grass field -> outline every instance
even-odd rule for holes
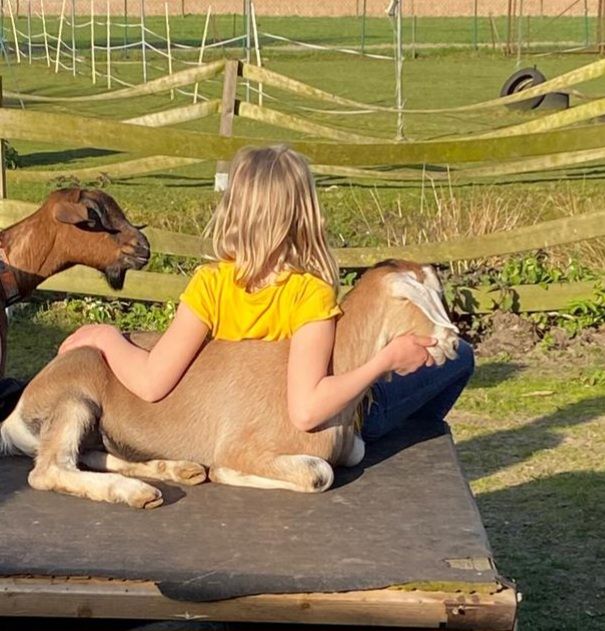
[[[517,580],[524,595],[520,628],[524,631],[589,631],[605,629],[605,509],[605,349],[598,337],[590,344],[574,344],[562,352],[537,349],[529,354],[481,358],[477,373],[450,419],[465,469],[475,493],[502,574]],[[338,178],[317,178],[332,245],[399,245],[531,223],[538,220],[602,208],[605,203],[602,166],[596,164],[588,169],[521,178],[505,183],[459,186],[420,184],[351,183]],[[516,60],[488,52],[429,51],[404,64],[404,88],[408,108],[454,106],[493,98],[516,67]],[[106,190],[117,198],[133,219],[176,230],[201,232],[218,197],[212,190],[213,163],[166,173],[109,183]],[[366,102],[385,104],[393,103],[393,66],[390,62],[323,53],[304,53],[276,48],[263,53],[267,67],[329,91]],[[79,324],[95,317],[95,305],[84,308],[73,302],[50,305],[38,302],[17,313],[10,329],[8,374],[27,378],[52,357],[59,342]],[[474,115],[407,116],[405,133],[413,139],[482,131],[535,117],[504,110]],[[44,66],[3,66],[4,89],[58,95],[94,93],[89,78],[53,72]],[[117,160],[116,154],[68,147],[57,130],[57,146],[15,142],[25,168],[78,168]],[[353,42],[357,21],[310,23],[261,19],[261,28],[301,39],[313,38],[341,46]],[[32,106],[41,109],[121,119],[187,102],[181,95],[172,104],[166,95],[118,103]],[[353,130],[392,138],[396,123],[391,115],[338,116],[306,111],[305,116]],[[537,64],[549,78],[594,60],[594,56],[524,57],[524,65]],[[286,140],[302,136],[236,118],[235,133]],[[10,197],[39,202],[55,184],[11,184]],[[277,101],[265,101],[279,110],[301,114],[312,103],[267,90]],[[141,81],[140,59],[114,59],[114,69],[123,80]],[[573,252],[603,271],[602,249],[583,246],[557,253],[562,262]],[[454,43],[466,37],[456,21],[440,24],[442,41]],[[388,43],[389,33],[379,21],[367,25],[371,44]],[[184,125],[189,129],[216,131],[219,120],[215,117]],[[197,43],[201,20],[187,22],[182,35]],[[578,87],[589,95],[605,94],[605,79]],[[218,81],[203,85],[204,95],[212,99],[221,93]],[[218,28],[230,37],[233,21],[219,19]],[[161,32],[161,21],[153,28]]]

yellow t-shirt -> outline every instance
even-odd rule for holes
[[[227,340],[260,339],[270,341],[290,338],[297,329],[308,322],[332,318],[340,314],[334,289],[324,281],[311,274],[286,271],[280,274],[274,283],[250,293],[235,280],[235,265],[230,262],[220,262],[199,267],[180,298],[209,328],[213,338]]]

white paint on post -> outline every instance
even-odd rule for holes
[[[51,67],[51,63],[50,54],[48,40],[48,34],[46,26],[46,21],[44,4],[44,0],[41,0],[41,15],[43,31],[43,38],[44,42],[45,52],[47,63],[47,67]]]
[[[111,25],[110,16],[111,16],[110,9],[110,0],[107,0],[107,5],[106,39],[107,49],[106,47],[107,63],[107,86],[109,90],[111,87]]]
[[[171,75],[173,74],[172,56],[171,37],[170,25],[169,18],[168,5],[169,4],[165,3],[165,14],[166,36],[167,45],[168,65],[168,74]],[[171,100],[174,100],[175,93],[171,88],[170,95]]]
[[[256,18],[254,3],[251,3],[250,7],[251,9],[251,18],[253,31],[254,41],[254,45],[256,57],[257,66],[262,68],[262,63]],[[258,87],[258,102],[259,106],[263,106],[263,84],[259,82]]]
[[[145,1],[141,0],[140,8],[141,44],[141,49],[143,69],[143,82],[147,84],[147,74],[146,51],[146,42],[145,21],[145,17],[144,2]]]
[[[207,13],[201,42],[199,55],[198,60],[198,65],[202,66],[207,37],[210,19],[212,9],[211,5],[209,5]],[[197,81],[194,88],[193,104],[197,103],[198,99],[199,89],[199,84]]]
[[[90,21],[91,53],[91,65],[92,81],[93,85],[96,85],[96,73],[95,44],[95,19],[94,0],[91,0],[90,5],[91,21]]]
[[[12,8],[12,0],[8,1],[9,14],[11,22],[15,47],[15,51],[17,63],[21,63],[21,58],[18,39],[16,24]]]
[[[59,69],[60,56],[60,52],[62,40],[63,25],[64,21],[66,0],[62,0],[62,5],[59,24],[59,28],[57,42],[57,46],[55,64],[55,73],[58,73]]]

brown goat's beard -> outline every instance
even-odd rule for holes
[[[110,287],[115,290],[121,290],[124,285],[126,273],[127,270],[121,267],[117,266],[111,266],[106,268],[104,274],[107,281]]]

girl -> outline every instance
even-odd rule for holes
[[[391,382],[380,381],[374,386],[373,401],[362,430],[366,439],[378,438],[413,414],[440,421],[454,403],[473,371],[471,347],[461,342],[459,358],[436,369],[426,348],[435,344],[435,340],[408,335],[394,339],[365,364],[345,374],[330,375],[330,364],[337,316],[341,313],[337,304],[338,268],[327,246],[324,224],[312,176],[305,159],[285,146],[243,149],[232,160],[228,188],[217,208],[212,221],[214,250],[218,262],[200,267],[183,293],[174,320],[155,346],[149,353],[129,343],[114,326],[105,325],[85,325],[65,340],[59,353],[81,346],[93,346],[102,351],[110,368],[127,389],[149,402],[161,399],[172,390],[208,337],[230,340],[257,339],[270,340],[291,339],[287,375],[288,409],[291,422],[302,431],[310,431],[320,426],[387,372],[398,372]]]

